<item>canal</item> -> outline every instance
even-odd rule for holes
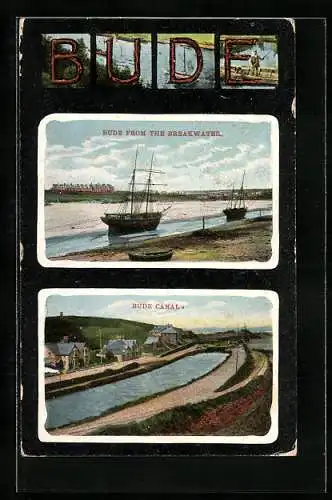
[[[208,373],[226,360],[229,354],[218,352],[201,353],[186,357],[150,372],[125,379],[112,383],[59,397],[46,401],[47,419],[45,428],[50,429],[79,421],[91,417],[96,417],[113,408],[137,400],[142,397],[149,396],[184,385]]]

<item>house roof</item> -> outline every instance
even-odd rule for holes
[[[153,344],[158,343],[159,339],[158,337],[152,336],[148,336],[144,343],[144,344],[149,345]]]
[[[160,332],[163,334],[175,334],[177,333],[177,329],[176,331],[172,326],[168,327],[167,327]]]
[[[56,355],[65,356],[69,356],[72,352],[74,349],[83,350],[86,344],[81,342],[80,343],[72,342],[60,342],[56,343],[47,343],[44,345]]]
[[[150,332],[151,335],[156,334],[166,334],[173,333],[182,332],[182,329],[180,328],[173,327],[173,325],[171,324],[167,324],[165,325],[155,325]]]
[[[127,347],[132,348],[134,348],[135,347],[137,343],[136,339],[123,339]]]
[[[152,331],[160,332],[161,331],[167,327],[168,326],[170,325],[154,325],[154,328],[153,326]]]
[[[81,351],[83,351],[86,346],[86,343],[82,342],[76,342],[74,343],[77,348]]]
[[[112,339],[114,340],[109,340],[107,344],[106,345],[106,349],[113,352],[113,354],[121,354],[126,352],[126,350],[131,349],[135,347],[137,343],[135,339]]]
[[[74,343],[70,342],[66,343],[64,342],[60,342],[58,343],[48,343],[47,342],[46,347],[52,351],[55,355],[66,356],[70,355],[72,351],[74,348]]]

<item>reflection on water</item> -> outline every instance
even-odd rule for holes
[[[90,417],[98,416],[110,409],[137,399],[183,385],[209,372],[226,359],[228,355],[224,353],[201,353],[193,356],[189,356],[153,371],[116,382],[46,401],[47,415],[46,427],[50,429],[55,427],[64,425]]]
[[[133,41],[128,41],[120,39],[113,39],[113,59],[114,63],[119,69],[123,70],[128,68],[130,70],[130,74],[134,74],[134,45]],[[143,42],[141,39],[140,48],[140,83],[145,86],[151,86],[152,79],[151,64],[151,43]],[[108,37],[102,36],[97,36],[96,39],[97,50],[106,51],[106,44],[105,42]],[[106,66],[106,56],[97,55],[97,62],[101,65]]]
[[[169,83],[170,74],[169,73],[169,43],[157,43],[157,84],[158,88],[165,88],[169,89],[180,88],[213,88],[215,85],[215,75],[214,50],[201,48],[203,59],[203,67],[198,79],[191,83],[179,84],[173,84]],[[182,73],[187,76],[194,73],[197,65],[196,54],[192,47],[176,46],[175,55],[176,53],[176,72]]]

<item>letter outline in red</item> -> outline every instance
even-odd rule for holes
[[[196,80],[199,76],[203,68],[203,58],[202,51],[200,47],[196,41],[187,37],[172,37],[169,41],[170,56],[169,60],[170,66],[170,73],[169,83],[176,84],[191,83]],[[175,54],[176,44],[181,44],[186,45],[194,49],[196,56],[197,63],[195,72],[191,75],[179,77],[176,72],[175,63],[176,56]]]
[[[51,83],[59,85],[71,85],[78,82],[82,75],[83,71],[83,67],[80,61],[77,57],[77,48],[78,44],[75,40],[67,38],[61,38],[57,39],[51,39]],[[76,65],[77,72],[76,76],[71,79],[56,79],[56,60],[71,60],[71,62]],[[65,44],[71,46],[71,53],[57,53],[57,45],[63,45]]]
[[[257,80],[253,80],[233,79],[231,76],[231,60],[249,60],[251,56],[248,54],[232,54],[231,50],[232,46],[237,45],[249,45],[251,46],[256,44],[258,40],[249,38],[247,39],[242,39],[230,38],[225,40],[225,61],[224,65],[225,71],[225,85],[243,85],[241,84],[249,85],[256,85],[262,82]]]

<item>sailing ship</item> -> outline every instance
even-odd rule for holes
[[[149,170],[137,169],[137,161],[138,149],[137,147],[134,166],[129,185],[130,198],[123,202],[120,209],[117,213],[106,213],[100,219],[109,227],[109,234],[127,234],[155,230],[159,225],[162,215],[168,208],[161,211],[153,211],[151,195],[151,185],[161,185],[152,183],[152,173],[163,173],[163,172],[152,169],[153,163],[153,153]],[[148,177],[146,182],[142,191],[139,191],[135,188],[142,183],[137,183],[136,176],[137,171],[143,171],[148,172]]]
[[[228,205],[223,211],[226,216],[227,221],[239,220],[245,217],[247,211],[247,207],[245,203],[244,194],[244,185],[245,171],[243,174],[241,186],[238,196],[235,196],[234,187],[233,187]]]

